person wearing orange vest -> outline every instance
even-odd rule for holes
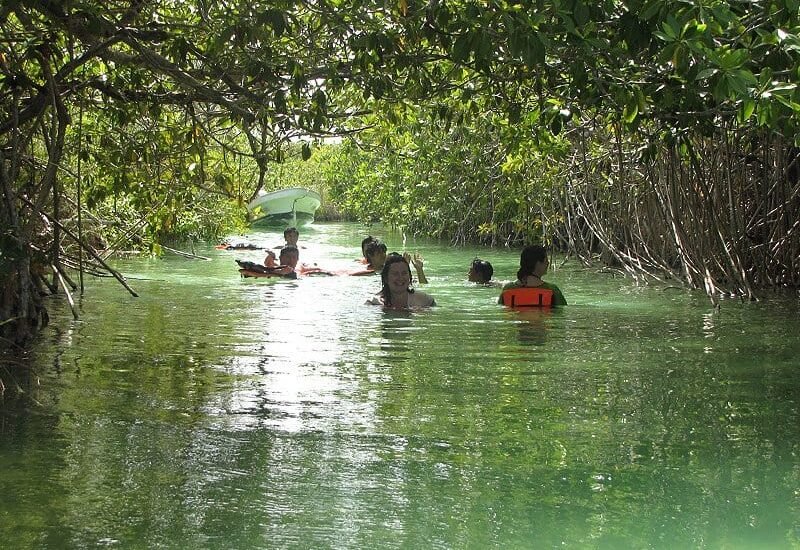
[[[558,286],[542,281],[542,277],[547,271],[549,262],[545,248],[537,245],[526,246],[522,251],[520,259],[520,268],[517,273],[517,280],[505,285],[497,303],[512,306],[558,306],[568,304]]]

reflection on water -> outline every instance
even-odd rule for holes
[[[378,349],[382,352],[382,356],[389,360],[397,360],[408,359],[410,350],[409,345],[412,341],[413,332],[418,329],[413,322],[413,315],[420,315],[420,313],[407,311],[396,311],[386,310],[381,316],[379,328]]]
[[[24,395],[7,394],[0,410],[0,518],[0,540],[10,547],[158,546],[220,548],[279,547],[689,547],[780,548],[800,545],[800,468],[800,414],[796,299],[752,304],[729,303],[714,312],[702,296],[634,285],[569,268],[548,275],[564,290],[571,305],[560,310],[511,311],[496,305],[498,290],[463,284],[467,265],[476,254],[491,259],[499,279],[512,279],[518,258],[514,251],[455,249],[428,242],[408,243],[408,249],[423,254],[438,308],[420,312],[387,312],[363,302],[380,288],[375,277],[327,277],[293,281],[238,279],[234,258],[261,261],[262,252],[198,250],[213,261],[125,260],[117,266],[135,279],[140,299],[130,299],[110,281],[92,281],[78,323],[63,304],[54,304],[53,323],[32,358],[38,375],[20,381]],[[350,224],[334,224],[302,232],[303,257],[339,268],[353,265],[364,230]],[[282,241],[278,232],[252,236],[271,245]],[[400,249],[403,238],[385,234],[390,250]]]
[[[546,344],[550,318],[553,314],[552,308],[521,308],[517,310],[509,310],[509,314],[516,322],[519,342],[524,345],[529,345],[540,346]]]

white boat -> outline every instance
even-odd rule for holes
[[[267,193],[261,190],[258,196],[247,205],[248,210],[251,216],[253,225],[302,225],[313,222],[315,212],[321,204],[321,197],[317,192],[303,188],[289,188]]]

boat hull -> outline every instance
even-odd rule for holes
[[[321,203],[321,196],[314,191],[302,188],[289,188],[273,192],[262,194],[248,204],[248,209],[252,218],[252,225],[261,226],[268,226],[305,225],[313,222],[315,213]]]

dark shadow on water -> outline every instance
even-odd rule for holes
[[[552,309],[548,308],[517,308],[519,309],[508,310],[508,318],[514,321],[518,330],[517,335],[519,342],[526,345],[531,345],[540,346],[545,344],[547,340],[549,327],[548,326],[553,313]]]

